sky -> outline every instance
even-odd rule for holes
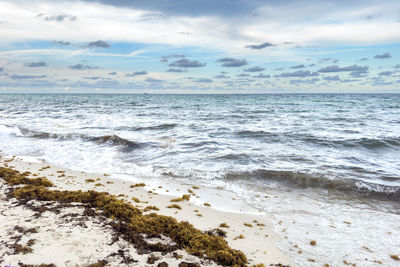
[[[88,0],[84,1],[50,0],[18,0],[6,1],[0,0],[0,92],[125,93],[341,93],[400,93],[400,0],[330,0],[322,1],[300,0],[163,0]]]

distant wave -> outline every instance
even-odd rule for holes
[[[115,129],[118,130],[133,131],[137,131],[154,130],[167,130],[172,129],[178,126],[178,124],[172,123],[170,124],[163,124],[151,126],[141,127],[119,127]]]
[[[264,180],[269,180],[276,181],[281,183],[300,188],[320,188],[326,190],[331,190],[341,192],[351,192],[380,199],[400,201],[400,186],[392,186],[370,183],[355,179],[331,179],[321,176],[315,176],[303,173],[287,171],[267,170],[261,169],[250,172],[229,172],[225,174],[224,179],[229,180],[241,180],[254,178]],[[392,180],[400,181],[400,177],[392,178]]]
[[[245,131],[240,131],[236,132],[236,136],[243,138],[248,138],[261,139],[267,141],[279,141],[286,142],[289,140],[298,140],[312,144],[317,145],[330,147],[359,148],[363,148],[371,150],[387,148],[400,148],[400,137],[384,137],[381,139],[370,138],[348,139],[331,139],[327,138],[325,139],[320,137],[298,133],[291,132],[279,133],[274,133],[263,131],[253,131],[247,130]]]

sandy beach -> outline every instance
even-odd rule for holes
[[[110,266],[164,266],[163,262],[171,266],[198,266],[196,265],[181,265],[185,263],[200,264],[200,266],[218,266],[216,262],[192,255],[181,249],[168,253],[163,252],[139,251],[134,244],[128,242],[116,234],[110,226],[113,220],[102,217],[88,215],[83,206],[65,206],[58,203],[33,200],[24,203],[6,195],[11,186],[1,179],[0,226],[1,247],[0,252],[1,265],[15,266],[20,263],[33,265],[46,264],[54,264],[58,266],[87,266],[95,263]],[[273,226],[264,214],[255,212],[247,213],[243,212],[231,213],[213,209],[213,203],[194,204],[195,200],[205,189],[200,186],[181,185],[177,189],[185,195],[191,196],[189,200],[179,200],[166,192],[162,195],[163,185],[154,188],[138,183],[133,183],[103,174],[86,173],[67,169],[30,159],[1,155],[1,166],[14,169],[20,172],[30,172],[29,178],[46,177],[55,185],[50,190],[92,190],[110,193],[142,210],[145,214],[155,212],[161,215],[171,216],[180,221],[187,221],[203,232],[218,228],[226,232],[226,240],[231,248],[242,251],[247,257],[249,266],[260,264],[278,264],[295,266],[293,262],[274,245],[280,240],[273,230]],[[171,240],[167,237],[160,238],[148,237],[155,242],[163,242],[171,244]],[[246,204],[239,204],[242,211],[247,209]],[[39,209],[44,206],[48,207],[43,212]]]

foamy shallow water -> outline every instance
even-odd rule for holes
[[[244,201],[254,208],[272,216],[278,233],[283,237],[280,247],[302,266],[321,266],[324,262],[334,266],[342,266],[344,260],[355,263],[359,266],[374,266],[379,259],[387,266],[396,266],[388,254],[399,254],[400,243],[395,237],[399,236],[400,136],[400,95],[287,95],[233,96],[81,95],[0,95],[0,148],[5,154],[27,156],[77,170],[113,174],[117,177],[158,183],[164,181],[201,185],[216,189],[209,192],[225,191],[225,198],[215,198],[216,193],[205,194],[200,201],[215,201],[217,208],[233,211],[240,209],[227,199],[234,197]],[[317,246],[309,246],[310,240],[317,240]]]

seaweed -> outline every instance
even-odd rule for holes
[[[85,182],[88,183],[92,183],[96,181],[93,179],[86,179]]]
[[[253,225],[249,223],[244,223],[245,226],[249,227],[253,227]]]
[[[131,185],[130,188],[143,187],[147,185],[144,183],[136,183],[138,184]]]
[[[140,199],[139,199],[135,197],[130,198],[136,203],[141,203]]]
[[[208,203],[204,203],[203,205],[209,207],[210,207],[212,206]]]
[[[144,212],[146,212],[152,210],[158,211],[160,209],[158,207],[154,206],[146,206],[143,211]]]
[[[310,243],[310,245],[314,246],[318,243],[314,240],[311,240]]]
[[[224,228],[229,228],[229,224],[228,226],[225,222],[223,223],[222,223],[218,226]]]
[[[182,197],[174,199],[171,199],[170,202],[181,202],[186,200],[188,201],[190,200],[190,196],[189,194],[186,194],[182,195]]]
[[[172,205],[167,206],[167,208],[173,208],[181,210],[182,209],[180,205],[176,204],[172,204]]]
[[[109,263],[105,260],[100,260],[102,261],[98,261],[98,262],[87,265],[87,267],[103,267],[107,265]]]
[[[54,186],[54,184],[46,178],[41,178],[43,177],[37,178],[27,178],[25,174],[26,173],[21,173],[15,170],[9,169],[11,168],[0,167],[0,177],[2,177],[8,184],[13,185],[21,185],[19,184],[32,185],[38,186],[49,187]]]
[[[51,263],[49,264],[42,264],[44,263],[36,265],[26,264],[20,262],[17,264],[21,267],[56,267],[56,265]]]
[[[394,254],[390,255],[390,258],[394,260],[399,261],[400,259],[400,257],[397,255]]]
[[[101,211],[101,215],[113,219],[112,227],[128,241],[132,243],[136,246],[142,246],[144,250],[157,251],[175,250],[178,248],[185,249],[189,254],[210,259],[221,265],[227,265],[246,266],[247,259],[243,252],[230,248],[226,240],[218,236],[212,236],[197,229],[193,225],[186,221],[178,222],[175,218],[154,213],[144,215],[141,210],[109,193],[89,190],[90,191],[49,190],[46,186],[52,185],[51,182],[42,178],[29,179],[22,175],[17,171],[5,168],[0,168],[0,175],[7,183],[25,185],[24,187],[17,187],[13,189],[11,194],[19,200],[29,200],[34,199],[42,201],[55,201],[66,204],[75,202],[82,204],[86,207],[95,209]],[[141,234],[150,235],[162,235],[170,238],[177,245],[150,244],[142,239],[142,243],[132,242],[140,238]],[[176,205],[180,208],[176,203],[170,206]]]

